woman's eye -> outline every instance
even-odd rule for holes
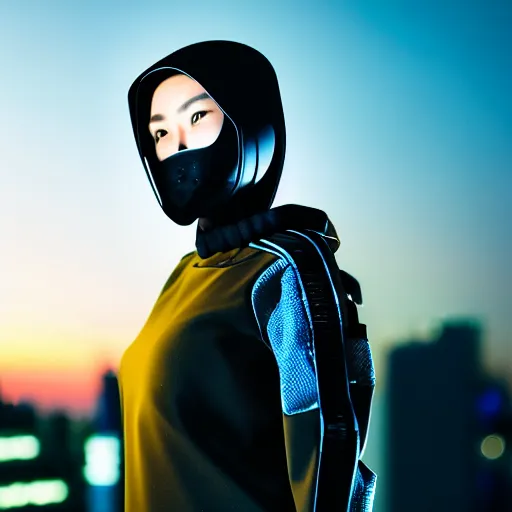
[[[191,118],[191,123],[192,125],[196,125],[200,120],[208,114],[208,111],[200,111],[195,113],[194,113]]]
[[[159,140],[167,134],[167,131],[162,129],[160,129],[156,131],[154,137],[157,144]]]

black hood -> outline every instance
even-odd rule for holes
[[[140,156],[153,189],[165,213],[174,221],[182,225],[190,224],[200,217],[207,217],[216,225],[225,225],[270,209],[280,180],[285,155],[285,125],[277,77],[271,63],[260,53],[247,45],[226,41],[207,41],[185,47],[160,60],[141,74],[130,87],[128,97],[131,120]],[[180,151],[162,162],[156,162],[154,144],[147,129],[153,92],[161,81],[177,73],[185,74],[197,81],[221,108],[227,118],[218,141],[208,148]],[[190,195],[191,201],[186,213],[180,211],[182,200]],[[203,178],[200,172],[206,168],[216,182]],[[179,201],[172,202],[179,195]]]

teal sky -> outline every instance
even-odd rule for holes
[[[58,325],[68,333],[86,326],[92,337],[91,345],[102,348],[108,338],[120,350],[137,334],[159,290],[180,256],[194,247],[194,228],[175,227],[158,208],[142,169],[131,134],[126,98],[128,87],[141,70],[177,48],[196,41],[220,38],[242,41],[261,50],[276,67],[281,86],[288,133],[288,149],[284,175],[275,205],[293,202],[319,207],[329,213],[343,240],[337,261],[362,282],[366,305],[362,314],[369,327],[379,361],[385,347],[406,336],[426,332],[448,316],[477,316],[485,325],[488,361],[497,367],[511,362],[510,282],[511,240],[512,72],[509,52],[511,8],[498,3],[473,2],[462,10],[457,3],[342,2],[338,4],[295,2],[252,2],[251,6],[228,2],[158,3],[27,1],[22,3],[0,2],[1,31],[0,140],[2,267],[5,271],[0,297],[5,322]]]
[[[512,371],[511,271],[512,249],[512,117],[511,4],[505,1],[317,2],[154,1],[150,2],[0,0],[0,113],[0,269],[0,373],[16,363],[21,372],[27,364],[84,373],[101,357],[116,361],[141,328],[163,284],[181,256],[194,248],[195,227],[177,227],[161,212],[145,176],[131,133],[126,96],[129,86],[139,73],[162,57],[187,44],[207,39],[230,39],[254,46],[271,60],[279,77],[288,132],[288,148],[282,183],[274,205],[298,203],[322,208],[329,214],[341,237],[338,264],[361,280],[365,302],[361,315],[368,325],[381,384],[384,380],[384,359],[389,348],[406,339],[430,334],[445,318],[476,317],[484,326],[486,363],[498,371]]]

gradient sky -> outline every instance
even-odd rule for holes
[[[195,227],[177,227],[161,211],[147,181],[132,136],[126,98],[129,85],[142,70],[174,50],[199,40],[230,39],[254,46],[272,61],[280,82],[288,134],[287,158],[281,186],[274,205],[297,203],[323,208],[331,217],[343,242],[336,258],[341,266],[360,280],[366,302],[361,317],[368,324],[378,371],[383,375],[386,351],[411,336],[425,336],[446,318],[475,317],[483,323],[486,344],[485,361],[498,371],[512,370],[511,326],[512,196],[512,74],[510,61],[512,10],[510,2],[441,2],[211,2],[23,1],[0,1],[0,115],[0,384],[10,398],[29,397],[46,406],[65,405],[78,409],[89,407],[97,388],[97,370],[106,363],[116,367],[123,351],[137,335],[167,277],[183,254],[194,249]]]

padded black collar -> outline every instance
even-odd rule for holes
[[[334,227],[326,213],[319,209],[293,204],[289,204],[270,209],[243,219],[233,224],[218,226],[208,230],[203,230],[198,224],[196,236],[196,248],[199,255],[203,260],[219,252],[226,252],[236,248],[248,247],[249,243],[288,229],[302,230],[307,229],[315,231],[325,237],[334,253],[339,248],[340,242]]]

